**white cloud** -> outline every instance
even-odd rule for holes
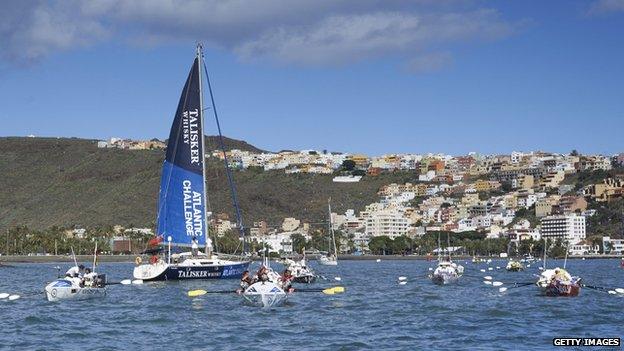
[[[3,58],[15,62],[29,62],[40,59],[51,53],[97,43],[112,38],[116,40],[122,38],[128,42],[153,45],[184,40],[204,40],[207,44],[233,51],[244,60],[263,60],[300,65],[334,65],[387,56],[406,58],[413,67],[436,61],[426,52],[445,52],[446,58],[438,57],[437,61],[450,61],[449,47],[452,43],[479,40],[495,40],[509,35],[516,25],[502,19],[498,12],[490,9],[470,8],[463,2],[422,0],[410,2],[390,0],[324,0],[308,1],[286,0],[266,0],[254,2],[239,0],[133,0],[96,0],[88,1],[66,0],[49,2],[29,1],[16,5],[12,2],[0,2],[0,11],[9,20],[0,24],[0,48]]]
[[[624,12],[624,0],[597,0],[590,6],[589,11],[590,14],[602,14],[616,12]]]

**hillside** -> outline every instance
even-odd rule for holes
[[[129,226],[152,226],[154,222],[163,150],[136,150],[98,149],[94,140],[55,138],[0,138],[0,230],[11,226],[24,225],[39,229],[55,226],[81,225],[88,227],[95,227],[119,224]],[[411,180],[405,173],[388,174],[373,178],[365,178],[361,183],[343,184],[332,183],[330,175],[286,175],[281,171],[265,172],[248,170],[234,172],[245,224],[250,225],[253,221],[266,220],[272,225],[278,225],[284,217],[292,216],[314,222],[325,221],[327,198],[331,196],[334,211],[343,211],[349,208],[359,209],[377,199],[376,192],[380,186],[389,182]],[[226,212],[233,214],[228,186],[222,163],[214,162],[208,166],[207,182],[211,204],[215,212]],[[258,149],[242,141],[228,139],[226,145],[230,148],[241,148]],[[212,140],[209,144],[218,145]]]

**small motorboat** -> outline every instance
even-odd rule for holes
[[[86,299],[98,297],[102,297],[106,295],[106,278],[105,274],[98,274],[90,278],[88,277],[84,279],[67,277],[58,279],[46,285],[45,290],[47,300],[53,302],[68,299]]]
[[[284,291],[280,285],[271,281],[266,281],[262,282],[257,282],[248,287],[242,294],[246,301],[255,306],[258,306],[266,308],[280,306],[286,301],[288,294]]]
[[[434,284],[441,285],[445,285],[449,284],[456,283],[463,274],[464,267],[450,261],[440,261],[437,267],[433,273],[428,276]]]
[[[555,268],[553,269],[545,269],[541,274],[536,284],[542,293],[547,296],[558,297],[571,297],[578,296],[580,292],[581,283],[581,278],[571,276],[565,269],[559,268]]]
[[[507,265],[506,268],[507,271],[510,271],[515,272],[524,270],[524,266],[518,261],[514,260],[510,260]]]

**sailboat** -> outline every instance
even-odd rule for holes
[[[149,263],[142,263],[141,257],[137,258],[133,274],[134,278],[146,281],[163,280],[235,278],[240,277],[250,264],[249,260],[233,257],[228,259],[213,252],[212,240],[208,236],[209,215],[207,211],[207,197],[205,185],[206,175],[205,161],[203,97],[202,92],[202,66],[203,56],[201,43],[197,47],[196,55],[182,92],[170,132],[167,144],[166,155],[162,170],[158,205],[156,242],[160,247],[153,251]],[[217,123],[219,125],[209,80],[207,76],[208,86]],[[173,254],[171,249],[192,248],[192,251]],[[162,243],[166,237],[168,249],[167,255],[157,255],[164,250]],[[242,226],[236,201],[239,230]],[[229,183],[235,200],[233,183]],[[199,250],[200,245],[206,248],[204,253]],[[222,138],[220,128],[218,137]]]
[[[318,263],[321,265],[332,266],[337,266],[338,264],[337,254],[337,250],[334,231],[332,222],[331,199],[329,199],[328,202],[329,226],[329,230],[331,233],[331,240],[330,246],[328,252],[329,256],[325,255],[326,254],[321,254],[318,259]],[[333,243],[333,253],[329,254],[331,251],[331,243]]]
[[[429,275],[429,279],[435,284],[440,285],[445,285],[449,284],[456,283],[463,274],[464,270],[464,267],[455,263],[451,261],[450,248],[450,240],[447,235],[448,245],[447,243],[447,247],[448,257],[442,257],[441,252],[440,240],[440,236],[438,233],[438,265],[436,269]]]

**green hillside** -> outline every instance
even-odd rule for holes
[[[56,138],[12,138],[0,138],[0,230],[19,225],[40,229],[56,226],[73,226],[98,227],[119,224],[127,226],[152,226],[155,220],[160,169],[164,154],[163,150],[136,150],[98,149],[95,140]],[[272,225],[279,224],[284,217],[292,216],[312,222],[325,221],[327,198],[331,196],[334,211],[343,211],[349,208],[359,209],[377,198],[376,193],[381,185],[394,181],[404,181],[412,178],[404,173],[389,174],[373,178],[366,178],[360,183],[343,184],[333,183],[330,175],[287,175],[282,171],[265,172],[256,170],[234,171],[240,202],[246,226],[257,220],[266,220]],[[213,211],[233,213],[227,182],[222,164],[215,161],[208,166],[207,179],[210,201]],[[244,142],[227,138],[226,148],[259,150]],[[212,138],[207,145],[217,145]]]

